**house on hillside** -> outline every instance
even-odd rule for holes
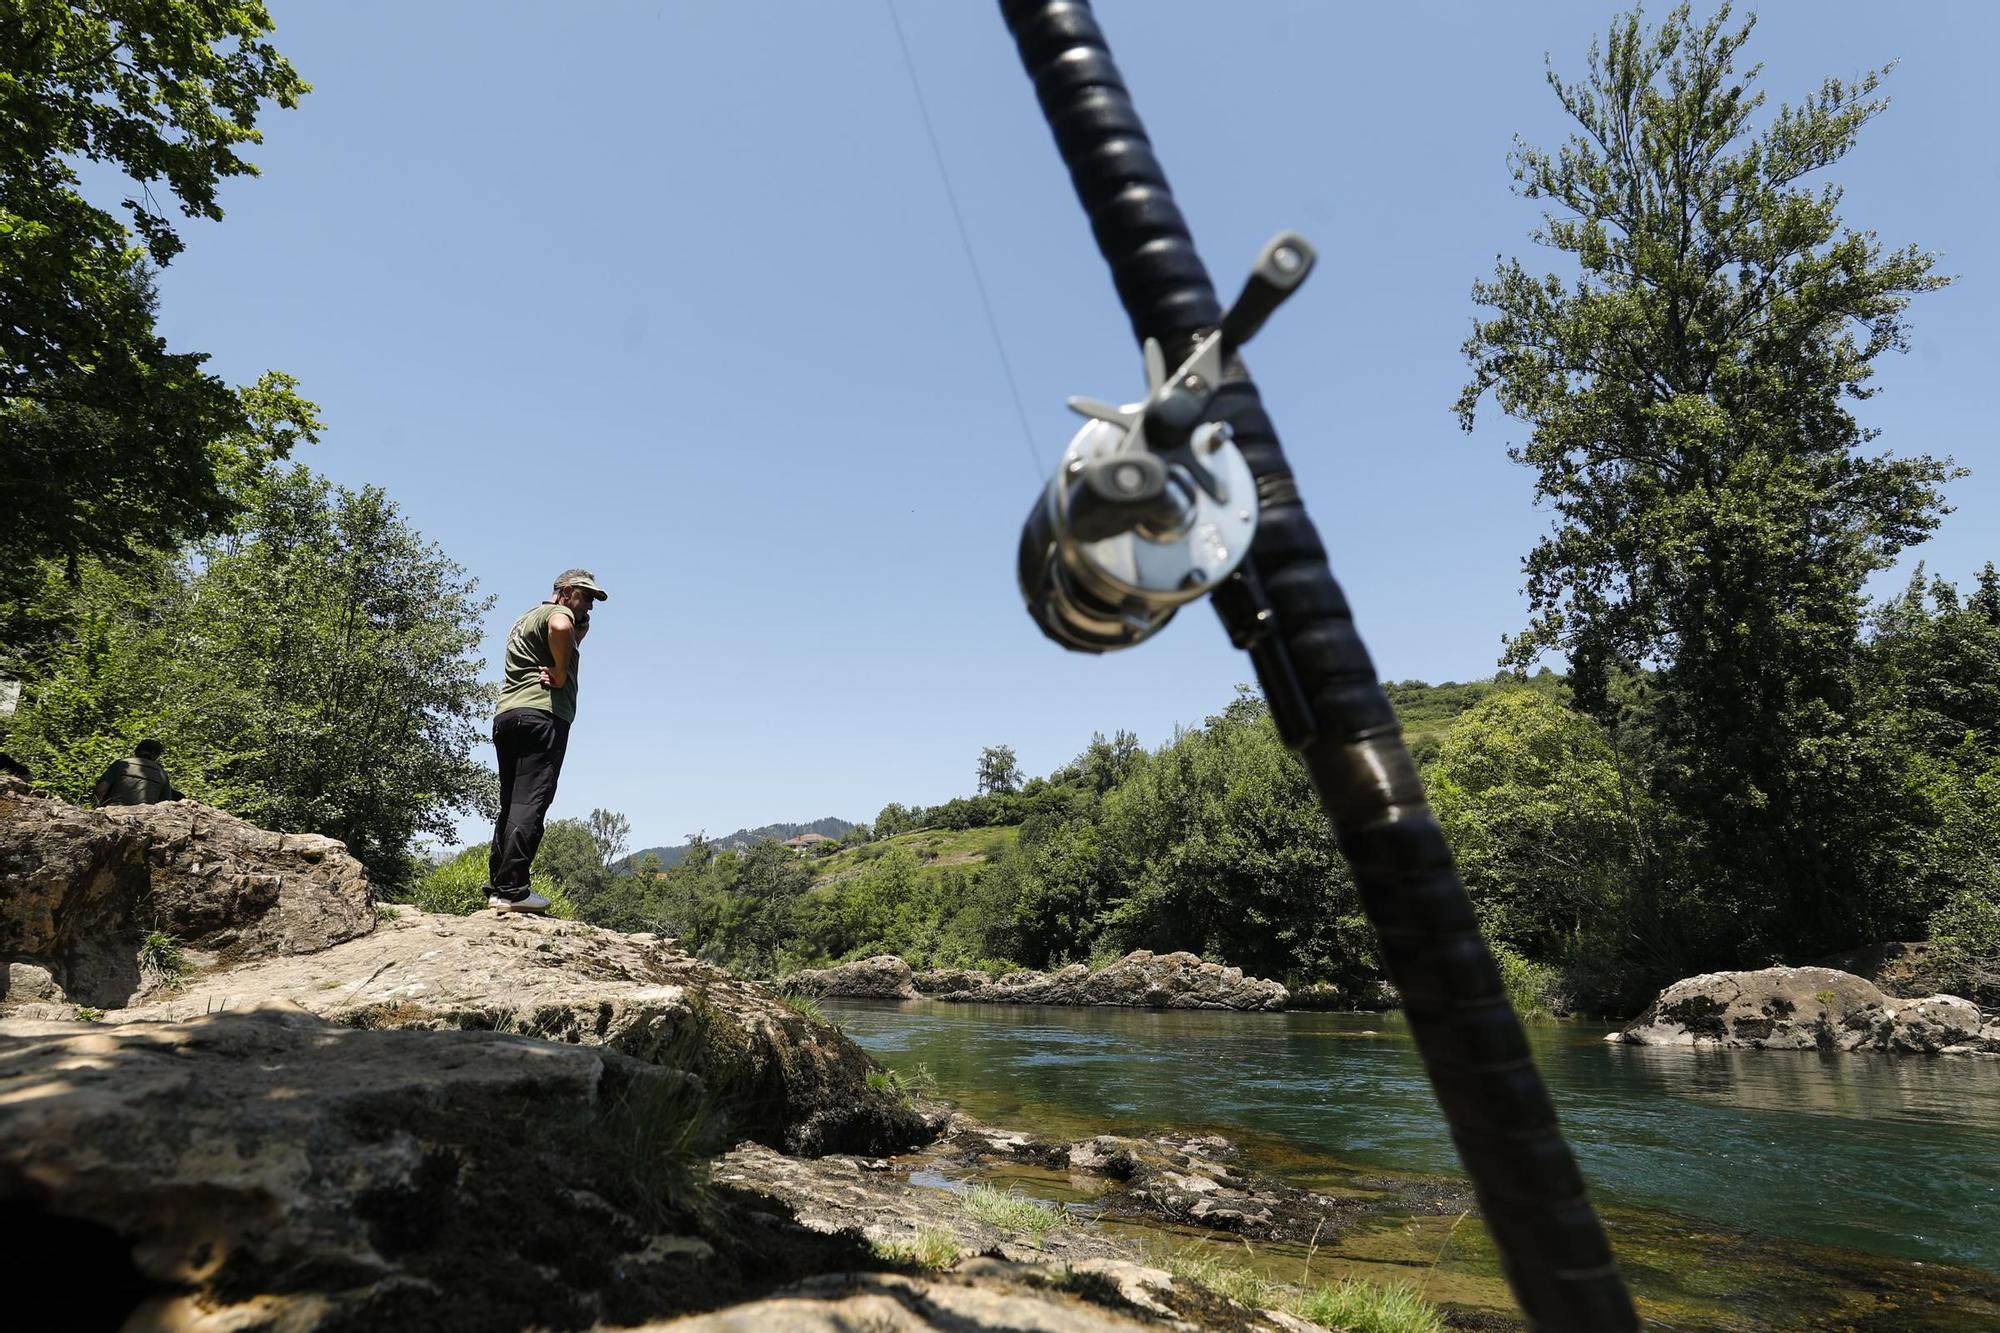
[[[825,835],[814,832],[807,832],[786,840],[782,845],[793,850],[796,854],[806,854],[819,845],[835,841]]]

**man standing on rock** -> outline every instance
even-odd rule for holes
[[[139,741],[132,756],[117,760],[108,766],[95,785],[93,795],[97,806],[120,805],[142,805],[184,798],[173,785],[160,760],[164,747],[156,738]]]
[[[503,682],[494,724],[500,783],[500,809],[489,860],[488,906],[502,912],[546,913],[550,899],[529,889],[531,866],[543,836],[546,815],[554,797],[576,707],[579,646],[588,631],[592,604],[609,598],[588,570],[570,569],[556,578],[553,597],[524,614],[513,626],[506,646]]]

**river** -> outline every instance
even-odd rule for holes
[[[2000,1060],[1625,1047],[1604,1043],[1602,1024],[1531,1024],[1537,1058],[1628,1272],[1661,1324],[1682,1327],[2000,1328]],[[825,1011],[856,1041],[899,1072],[933,1076],[937,1092],[988,1122],[1056,1136],[1194,1130],[1222,1133],[1243,1143],[1253,1165],[1328,1189],[1364,1168],[1455,1175],[1458,1165],[1400,1015],[1265,1014],[826,1001]],[[1429,1266],[1490,1277],[1490,1251],[1453,1233],[1439,1239],[1461,1257]],[[1812,1309],[1829,1283],[1844,1290],[1827,1323],[1788,1324],[1786,1311]],[[1430,1243],[1429,1232],[1411,1224],[1413,1253]]]

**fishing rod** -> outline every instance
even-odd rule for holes
[[[1381,940],[1384,962],[1517,1300],[1534,1328],[1573,1333],[1636,1329],[1638,1319],[1549,1098],[1384,692],[1252,379],[1237,352],[1309,274],[1316,255],[1303,237],[1282,233],[1264,247],[1239,298],[1224,312],[1087,0],[1001,0],[1001,8],[1145,357],[1146,397],[1127,406],[1074,397],[1070,406],[1087,418],[1025,523],[1017,572],[1031,615],[1047,636],[1071,650],[1100,652],[1132,646],[1159,631],[1183,605],[1208,595],[1234,644],[1248,652],[1282,739],[1303,759]]]

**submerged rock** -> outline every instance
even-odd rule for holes
[[[1679,981],[1663,990],[1648,1010],[1622,1031],[1609,1034],[1608,1041],[1637,1045],[1707,1045],[1837,1052],[1863,1050],[1936,1054],[2000,1054],[2000,1020],[1989,1020],[1970,1001],[1944,994],[1906,1000],[1888,996],[1872,983],[1848,973],[1824,967],[1775,967],[1762,970],[1705,974]]]
[[[376,924],[365,871],[339,841],[313,835],[273,833],[193,800],[89,810],[43,795],[14,778],[0,775],[0,952],[7,986],[0,1007],[25,1001],[70,1002],[105,1008],[122,1006],[172,980],[141,965],[141,944],[150,931],[171,936],[196,966],[315,951],[366,933]]]
[[[825,969],[802,971],[784,979],[782,986],[792,993],[839,998],[929,999],[973,1003],[1211,1009],[1244,1011],[1275,1010],[1286,1008],[1288,993],[1281,983],[1244,976],[1242,969],[1206,962],[1185,951],[1160,955],[1140,949],[1094,972],[1084,964],[1072,964],[1052,973],[1025,970],[996,975],[965,969],[942,969],[913,973],[904,959],[886,955]]]

